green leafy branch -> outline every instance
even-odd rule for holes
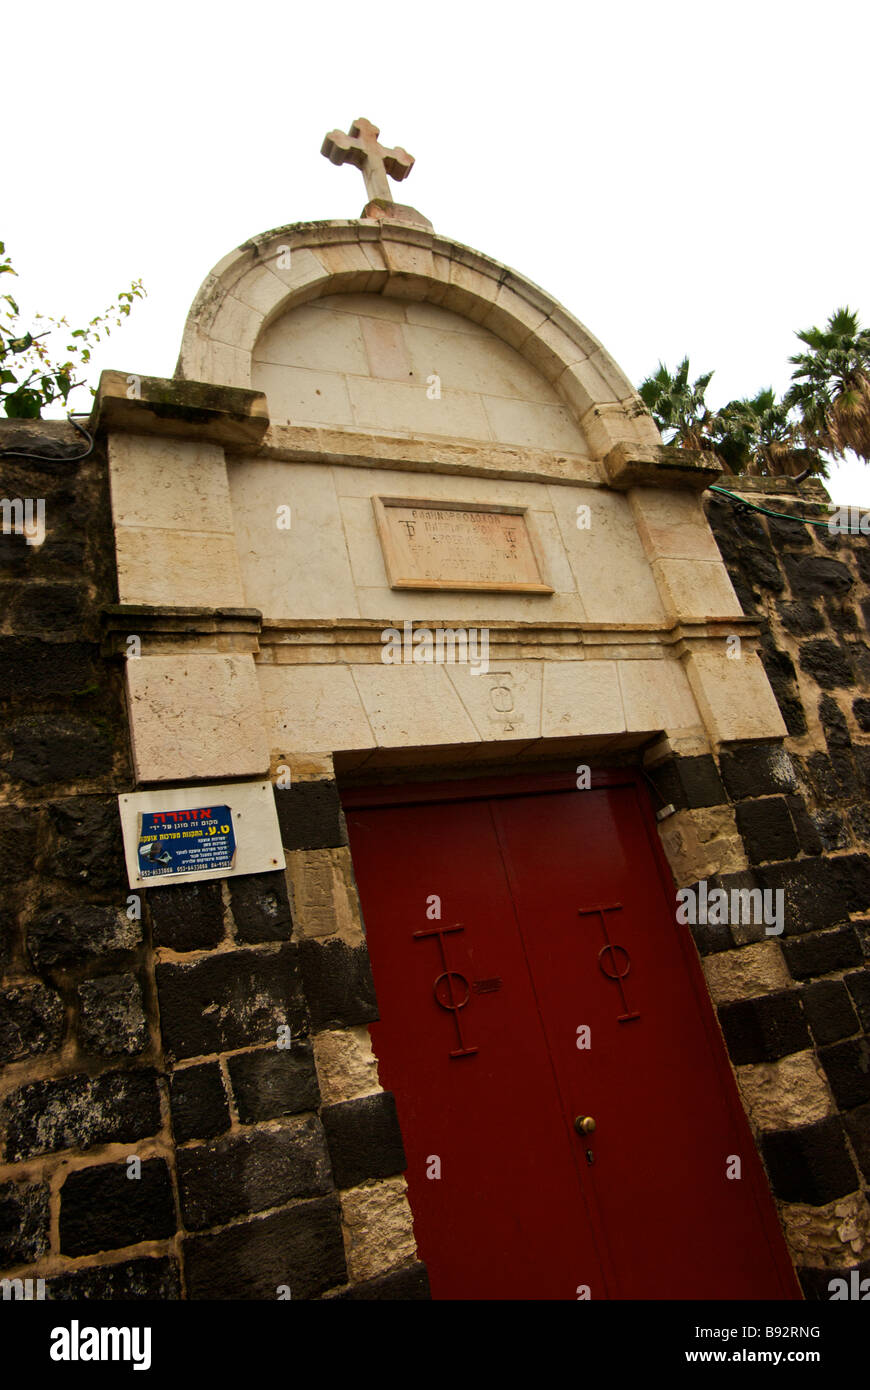
[[[134,302],[147,294],[140,279],[118,294],[117,299],[104,313],[95,317],[84,327],[71,329],[67,318],[35,314],[35,331],[23,329],[19,305],[11,293],[0,293],[0,402],[4,414],[9,418],[30,419],[40,418],[44,408],[59,400],[66,407],[71,392],[85,384],[83,370],[91,360],[92,350],[130,315]],[[0,275],[18,276],[4,245],[0,241]],[[61,353],[55,354],[46,340],[57,334],[68,340]]]

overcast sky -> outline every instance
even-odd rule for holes
[[[149,295],[95,359],[94,385],[101,367],[171,376],[189,303],[214,262],[250,236],[290,222],[358,216],[365,200],[362,177],[352,166],[335,167],[319,154],[324,133],[364,115],[380,126],[382,143],[403,145],[418,161],[409,179],[392,190],[430,218],[437,231],[508,264],[553,294],[600,339],[636,384],[662,359],[672,367],[688,351],[694,375],[715,368],[709,403],[788,384],[794,334],[846,303],[870,324],[870,260],[867,255],[866,70],[870,7],[858,0],[647,0],[489,5],[473,0],[226,4],[218,0],[152,0],[146,5],[13,0],[3,9],[2,72],[5,149],[0,235],[20,274],[15,290],[23,306],[86,321],[135,278],[143,278]],[[870,504],[870,469],[856,461],[831,474],[835,501]],[[84,389],[73,398],[79,411],[89,408]]]

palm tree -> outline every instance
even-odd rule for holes
[[[801,425],[794,420],[785,401],[777,401],[773,388],[765,388],[754,397],[732,400],[712,418],[713,447],[731,473],[749,473],[769,476],[794,475],[810,468],[816,473],[827,476],[826,466],[817,449],[808,446]]]
[[[824,330],[814,327],[796,334],[810,351],[798,353],[789,359],[794,366],[793,383],[785,397],[786,406],[799,410],[805,438],[815,447],[841,459],[849,448],[866,462],[870,462],[870,330],[860,328],[857,315],[844,306],[831,315]]]
[[[667,443],[692,448],[703,449],[711,447],[710,428],[713,418],[704,401],[704,396],[712,376],[712,372],[700,376],[693,383],[689,383],[689,359],[687,355],[672,374],[661,361],[655,373],[643,381],[639,388],[639,393],[664,437],[668,434]]]

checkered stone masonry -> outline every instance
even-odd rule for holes
[[[786,908],[783,934],[766,936],[762,928],[703,924],[692,928],[732,1063],[806,1297],[828,1299],[828,1280],[856,1268],[864,1276],[870,1260],[870,703],[870,549],[865,538],[760,515],[708,494],[706,512],[744,611],[760,625],[762,659],[789,732],[783,743],[746,741],[722,745],[714,757],[670,758],[649,769],[663,803],[673,803],[677,814],[662,822],[661,835],[680,888],[703,878],[712,887],[782,889]],[[752,500],[773,510],[827,520],[828,508],[769,494],[768,480],[742,480],[741,490],[760,492]]]

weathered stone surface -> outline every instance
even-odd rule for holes
[[[326,1105],[372,1093],[379,1089],[377,1062],[372,1050],[368,1028],[362,1025],[357,1027],[317,1032],[313,1039],[313,1048],[323,1101]]]
[[[312,1197],[326,1193],[333,1187],[328,1153],[320,1121],[313,1117],[294,1119],[279,1127],[264,1127],[214,1140],[205,1145],[178,1150],[176,1158],[184,1222],[187,1230],[198,1230],[224,1223],[239,1215],[285,1204],[295,1198]]]
[[[349,1287],[336,1296],[343,1300],[354,1301],[416,1301],[432,1299],[426,1267],[422,1262],[414,1262],[382,1276]]]
[[[46,1298],[51,1301],[135,1301],[142,1300],[165,1301],[181,1299],[179,1270],[174,1261],[166,1257],[144,1258],[96,1267],[91,1267],[55,1276],[46,1281]]]
[[[806,732],[806,718],[795,682],[796,676],[795,668],[789,653],[777,647],[766,629],[762,634],[760,653],[761,660],[790,735],[799,736]]]
[[[136,976],[128,972],[85,981],[78,986],[79,1011],[78,1034],[80,1043],[84,1050],[104,1056],[136,1055],[144,1050],[148,1043],[148,1031],[144,1011],[141,986]]]
[[[39,829],[39,815],[37,811],[16,807],[0,807],[0,884],[16,884],[34,870],[37,852]]]
[[[261,699],[252,659],[248,653],[194,648],[195,655],[174,648],[126,662],[125,671],[134,768],[139,783],[170,783],[260,777],[268,770],[269,758]],[[139,532],[123,527],[115,535],[124,538],[125,556],[118,564],[121,602],[201,605],[205,599],[232,608],[242,601],[235,546],[231,536],[199,533],[195,547],[182,533],[147,528]]]
[[[38,982],[33,985],[11,987],[0,992],[0,1057],[5,1063],[55,1049],[60,1046],[63,1032],[64,1012],[61,996],[54,990]]]
[[[649,769],[649,777],[658,790],[664,804],[673,804],[677,809],[715,806],[726,802],[726,795],[714,760],[710,754],[677,758],[671,757]]]
[[[807,602],[798,602],[778,601],[776,605],[777,611],[784,628],[792,636],[801,637],[814,635],[824,630],[825,624],[824,617],[814,604]]]
[[[222,952],[187,964],[159,963],[156,973],[164,1047],[169,1055],[179,1058],[200,1056],[278,1040],[278,1027],[290,1026],[294,1038],[307,1030],[307,1014],[297,973],[297,948],[289,943],[275,950],[267,948]]]
[[[170,1081],[170,1095],[173,1130],[176,1142],[180,1144],[193,1139],[207,1139],[215,1137],[230,1127],[229,1108],[219,1065],[213,1062],[184,1068],[173,1072]]]
[[[287,788],[275,788],[275,798],[283,845],[286,850],[327,848],[347,844],[347,834],[337,789],[333,781],[324,779],[308,782],[298,782]]]
[[[763,1130],[779,1130],[803,1126],[817,1122],[833,1112],[833,1102],[824,1077],[812,1053],[807,1051],[788,1055],[775,1062],[744,1066],[737,1069],[738,1083],[745,1106],[754,1125]]]
[[[720,755],[719,768],[728,794],[734,801],[795,791],[797,784],[797,779],[793,762],[787,751],[778,743],[761,743],[755,742],[723,749]]]
[[[129,1179],[126,1161],[93,1166],[71,1172],[61,1187],[59,1228],[61,1253],[74,1256],[123,1247],[143,1241],[167,1238],[175,1233],[175,1211],[169,1170],[162,1158],[144,1159],[138,1179]]]
[[[839,1042],[819,1049],[819,1056],[838,1105],[842,1109],[849,1109],[870,1100],[870,1040],[864,1037]]]
[[[836,699],[829,695],[823,695],[818,704],[818,713],[824,732],[827,745],[829,749],[850,747],[852,742],[844,715]]]
[[[230,896],[237,937],[247,943],[289,940],[293,929],[284,871],[240,876],[229,879]]]
[[[807,641],[801,644],[798,658],[801,669],[813,678],[822,689],[847,688],[855,684],[854,672],[848,656],[841,646],[828,639],[821,638]]]
[[[56,908],[39,914],[27,929],[27,947],[34,965],[38,970],[75,966],[87,959],[137,947],[142,939],[141,922],[127,917],[125,911],[115,907],[83,904]]]
[[[820,929],[848,919],[850,908],[850,892],[843,877],[840,882],[829,860],[805,859],[763,866],[756,871],[762,888],[784,892],[785,912],[784,935],[796,935]]]
[[[677,881],[683,884],[716,875],[741,871],[747,867],[744,849],[737,830],[733,809],[727,806],[719,806],[711,808],[686,809],[669,818],[661,824],[660,835]]]
[[[339,935],[349,946],[358,946],[363,942],[364,936],[350,853],[348,847],[332,847],[327,849],[287,851],[287,877],[292,891],[294,927],[301,938]]]
[[[797,518],[787,520],[777,517],[769,516],[764,518],[773,544],[781,551],[789,547],[812,547],[812,538],[808,527],[800,523]]]
[[[870,1180],[870,1101],[857,1107],[847,1113],[844,1117],[845,1127],[853,1147],[865,1180]]]
[[[332,1163],[336,1186],[341,1189],[353,1187],[367,1180],[389,1177],[404,1172],[406,1161],[394,1098],[391,1092],[380,1091],[371,1095],[324,1107],[320,1113]]]
[[[853,1000],[859,1016],[862,1028],[870,1036],[870,967],[866,967],[862,970],[844,976],[844,982]]]
[[[225,933],[224,910],[220,882],[207,880],[193,883],[179,883],[147,890],[146,897],[152,920],[154,944],[159,947],[168,947],[178,952],[212,949],[218,945]]]
[[[50,1234],[49,1192],[47,1184],[11,1181],[0,1184],[0,1268],[7,1269],[36,1260],[48,1250]]]
[[[854,584],[853,576],[847,566],[834,559],[815,555],[797,556],[785,555],[784,564],[792,593],[797,599],[846,594]]]
[[[818,1044],[826,1044],[837,1041],[858,1031],[858,1019],[844,984],[838,980],[822,980],[806,986],[801,992],[803,1007],[815,1040]]]
[[[775,941],[768,940],[736,949],[704,956],[703,967],[713,1002],[724,1004],[782,990],[791,984],[789,974],[779,946]]]
[[[855,1191],[843,1197],[817,1206],[805,1204],[781,1204],[779,1210],[788,1245],[797,1265],[807,1265],[812,1260],[826,1267],[828,1277],[852,1266],[857,1258],[870,1249],[870,1207],[861,1191]]]
[[[406,1195],[406,1185],[403,1177],[392,1177],[373,1184],[347,1189],[341,1193],[341,1205],[349,1276],[354,1283],[359,1283],[383,1274],[414,1259],[416,1252],[411,1212]]]
[[[342,939],[328,938],[324,940],[303,940],[300,944],[300,957],[305,993],[310,1011],[312,1029],[348,1027],[377,1020],[378,1015],[368,951],[365,946],[351,947]]]
[[[156,1134],[160,1127],[160,1108],[156,1074],[152,1069],[126,1072],[112,1072],[93,1078],[78,1076],[32,1082],[7,1095],[0,1106],[0,1125],[5,1136],[5,1159],[11,1162],[66,1148],[86,1148],[99,1143],[132,1141]]]
[[[856,633],[859,629],[858,617],[849,598],[825,598],[824,607],[831,625],[837,633]],[[862,613],[867,602],[865,599],[861,605]]]
[[[53,842],[47,858],[46,871],[52,876],[86,883],[95,887],[104,887],[127,883],[124,873],[122,839],[117,804],[114,798],[92,796],[88,797],[72,797],[48,804],[49,817],[53,832]]]
[[[9,776],[33,786],[76,783],[108,776],[112,769],[112,743],[104,729],[80,716],[44,714],[37,716],[26,716],[11,720],[6,730],[14,752],[5,769]]]
[[[860,729],[864,732],[870,732],[870,699],[859,697],[854,700],[852,706],[853,713]]]
[[[870,907],[870,856],[864,853],[855,853],[847,855],[839,856],[830,861],[831,875],[833,879],[834,890],[840,890],[850,913],[862,911]]]
[[[289,1287],[291,1300],[315,1298],[327,1289],[347,1282],[347,1272],[341,1226],[341,1213],[337,1197],[333,1195],[297,1203],[284,1210],[227,1227],[217,1234],[185,1237],[183,1251],[188,1297],[192,1299],[275,1300],[281,1287]]]
[[[863,957],[857,933],[853,927],[844,927],[837,930],[816,934],[800,939],[782,941],[782,949],[792,977],[797,980],[803,980],[861,964]]]
[[[806,1023],[801,1012],[799,998],[795,992],[786,990],[773,994],[720,1006],[718,1014],[730,1056],[737,1066],[766,1061],[773,1061],[790,1053],[806,1050],[811,1042]]]
[[[770,860],[792,859],[798,853],[798,842],[785,798],[780,796],[739,803],[736,809],[736,823],[745,843],[750,862],[755,864]]]
[[[807,757],[806,762],[807,771],[811,780],[816,799],[822,805],[840,800],[842,796],[842,788],[836,771],[829,756],[821,752],[814,752]]]
[[[62,642],[47,642],[31,636],[1,636],[0,641],[0,698],[7,700],[25,696],[31,699],[46,699],[71,696],[92,686],[95,679],[94,661],[98,650],[93,644],[80,641]]]
[[[241,1124],[249,1124],[316,1109],[321,1100],[311,1043],[299,1042],[288,1048],[271,1048],[238,1054],[227,1060],[237,1110]]]
[[[849,824],[854,838],[861,844],[870,846],[870,807],[860,805],[850,808],[848,815]]]
[[[82,584],[50,581],[27,586],[17,596],[12,607],[12,623],[14,630],[21,632],[36,632],[47,635],[66,634],[81,627],[88,601],[86,590]]]
[[[859,1184],[858,1175],[847,1150],[841,1120],[832,1117],[808,1126],[792,1130],[764,1134],[760,1143],[774,1194],[783,1201],[818,1206],[855,1191]]]
[[[794,794],[786,797],[793,824],[799,839],[800,847],[804,854],[816,855],[822,852],[822,843],[818,832],[807,810],[804,797]]]
[[[846,848],[851,844],[851,839],[845,820],[839,812],[831,810],[812,813],[812,820],[825,851]]]

